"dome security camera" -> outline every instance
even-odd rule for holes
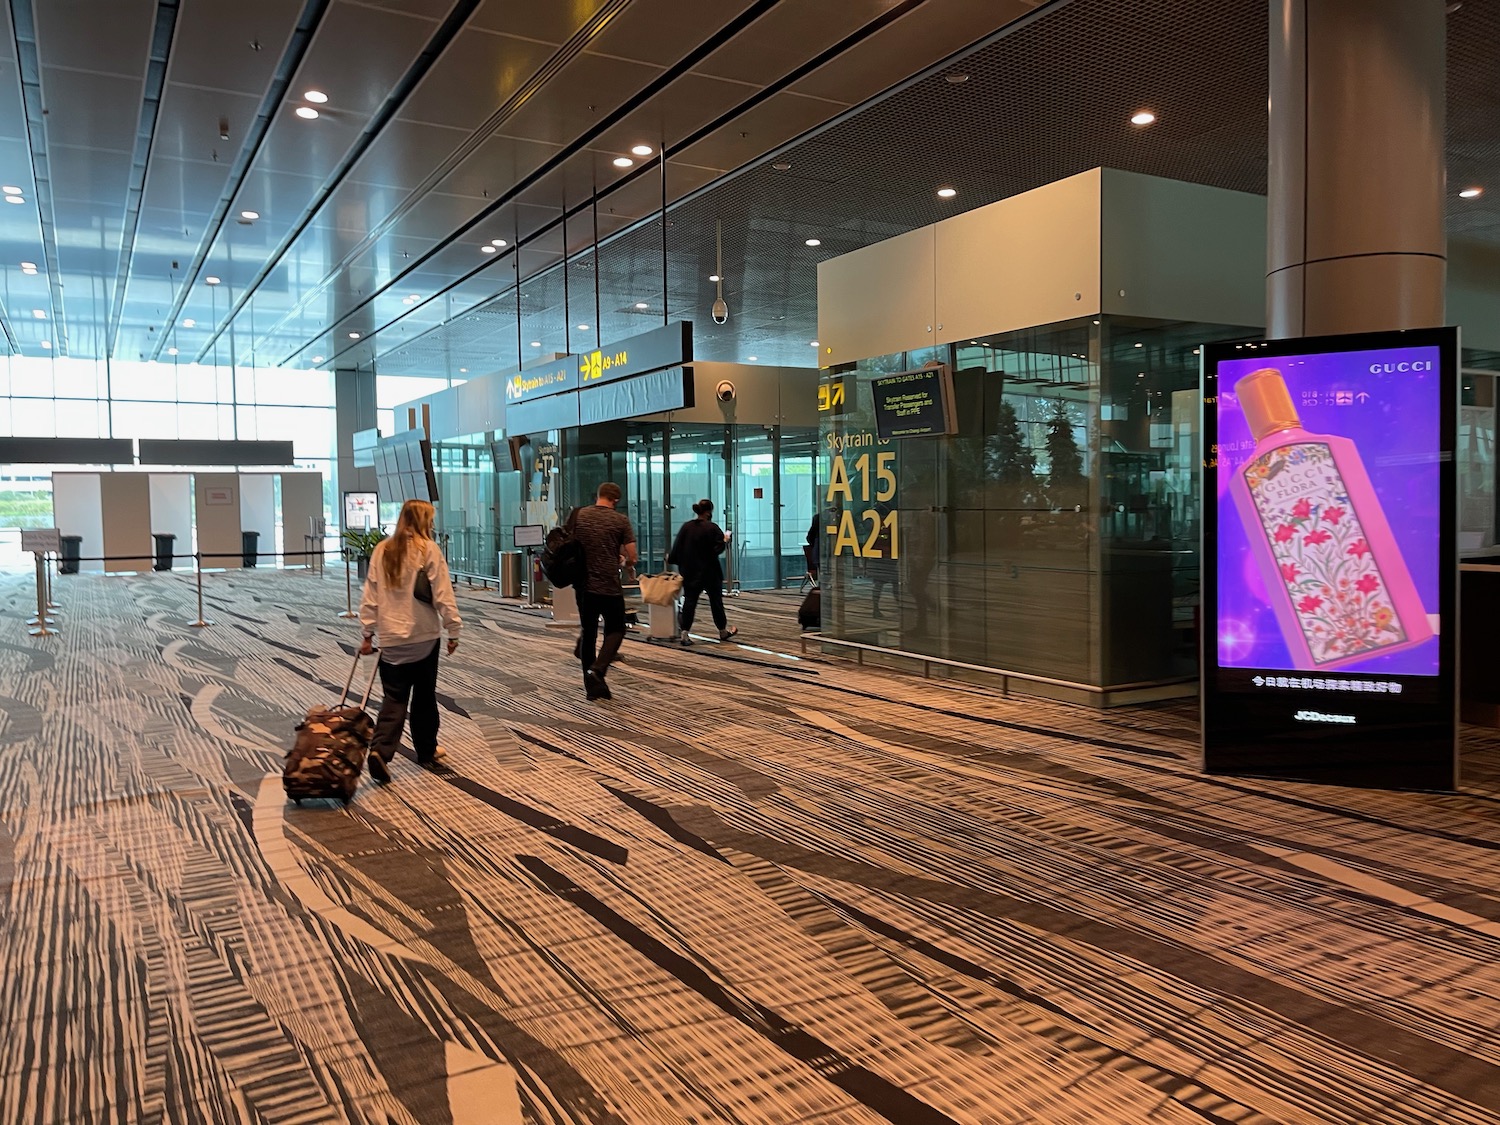
[[[736,391],[734,384],[729,381],[725,380],[718,383],[715,391],[717,399],[722,402],[727,402],[732,401],[735,397]]]
[[[711,312],[712,318],[715,323],[721,325],[726,323],[729,318],[729,310],[727,304],[721,296],[714,301]]]

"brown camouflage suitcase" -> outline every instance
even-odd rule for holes
[[[347,804],[356,789],[365,763],[374,729],[374,722],[365,711],[379,666],[376,658],[363,698],[358,706],[346,705],[360,657],[357,652],[346,684],[334,706],[310,708],[296,730],[294,745],[286,756],[283,779],[287,797],[299,803],[305,799],[338,799]]]

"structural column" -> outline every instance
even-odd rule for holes
[[[1445,6],[1443,0],[1270,0],[1269,206],[1267,299],[1268,333],[1273,338],[1441,325],[1444,321],[1445,241]]]

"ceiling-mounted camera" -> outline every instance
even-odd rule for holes
[[[727,380],[718,382],[715,392],[717,399],[722,402],[728,402],[734,400],[736,393],[736,389],[733,383]]]
[[[729,312],[728,305],[721,296],[714,301],[711,311],[712,318],[715,323],[721,325],[726,323],[729,318]]]

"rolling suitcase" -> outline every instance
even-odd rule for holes
[[[798,620],[802,631],[821,630],[821,591],[815,585],[807,594],[798,610]]]
[[[334,706],[310,708],[297,726],[294,744],[286,757],[283,779],[287,797],[299,803],[305,799],[338,799],[347,804],[356,789],[365,763],[374,729],[374,723],[365,710],[371,693],[379,662],[377,656],[363,697],[358,706],[346,705],[360,659],[357,652],[345,686]]]

